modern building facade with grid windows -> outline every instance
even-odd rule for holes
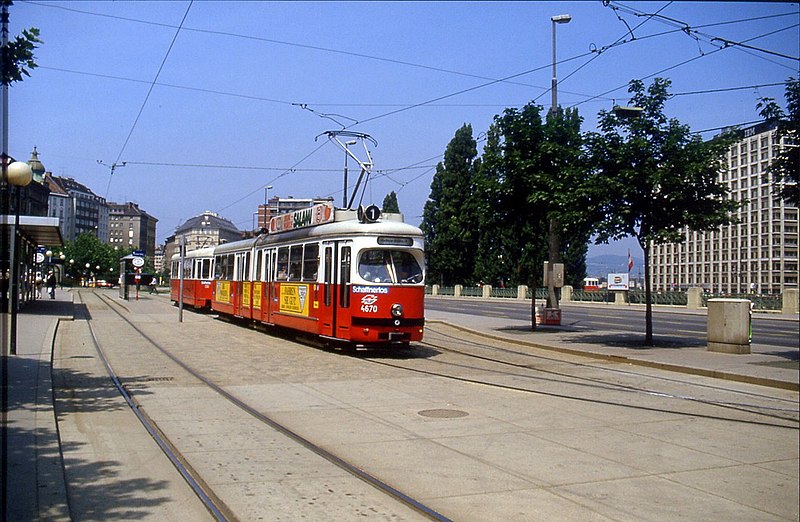
[[[156,225],[158,220],[140,208],[137,203],[129,202],[121,204],[108,202],[109,212],[109,244],[120,249],[132,249],[144,251],[146,256],[152,259],[155,254],[156,244]]]
[[[777,197],[772,175],[766,169],[782,147],[797,145],[778,142],[774,127],[760,124],[742,130],[742,138],[728,150],[727,167],[721,171],[719,181],[727,187],[732,198],[740,202],[741,206],[736,214],[737,222],[709,232],[684,231],[684,243],[651,245],[651,270],[653,289],[657,291],[680,290],[692,287],[701,287],[712,293],[727,294],[778,294],[789,288],[798,288],[798,208]]]

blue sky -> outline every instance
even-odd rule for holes
[[[36,52],[39,68],[10,91],[10,154],[26,160],[35,145],[46,168],[56,175],[72,177],[114,202],[132,201],[157,218],[159,243],[186,219],[211,209],[247,230],[268,184],[272,195],[303,197],[330,196],[341,202],[343,153],[320,133],[343,128],[369,134],[379,143],[371,149],[376,170],[365,194],[365,203],[379,203],[393,189],[408,222],[419,224],[435,166],[456,129],[468,122],[478,137],[505,107],[519,107],[532,100],[549,107],[552,52],[550,16],[570,13],[572,22],[557,26],[558,98],[561,106],[578,106],[587,131],[595,128],[597,111],[627,102],[625,85],[636,77],[648,82],[654,75],[671,78],[674,97],[667,103],[666,113],[709,138],[718,127],[757,121],[756,102],[764,95],[783,101],[783,81],[798,74],[800,10],[797,3],[637,2],[502,2],[57,2],[17,1],[10,9],[11,37],[28,27],[39,27],[43,44]],[[639,252],[635,241],[591,248],[590,254]],[[109,164],[128,162],[111,176]],[[351,161],[351,187],[356,175]]]

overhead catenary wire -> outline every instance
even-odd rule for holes
[[[391,106],[395,107],[399,107],[403,110],[407,110],[410,108],[422,106],[435,106],[434,104],[428,103],[422,104],[416,104],[404,105],[392,104]],[[346,106],[390,106],[387,104],[374,104],[370,105],[366,104],[352,104]],[[338,51],[334,49],[318,48],[327,52],[335,52]],[[291,171],[294,172],[299,172],[307,169],[299,169],[297,168]],[[591,99],[594,100],[602,99],[602,96],[596,96]],[[294,103],[296,102],[291,102],[279,100],[275,100],[281,103]],[[175,27],[167,24],[155,24],[158,25],[162,25],[168,27]],[[274,170],[280,170],[280,167],[273,167]],[[315,106],[323,106],[323,104],[315,104]],[[345,106],[346,105],[340,104],[332,104],[335,105]],[[678,93],[674,96],[681,95],[683,93]],[[290,172],[286,172],[282,175],[286,175]],[[773,84],[765,84],[765,86],[770,85],[775,85]],[[204,89],[193,89],[199,91]],[[775,16],[785,16],[783,15],[772,15]],[[154,85],[159,85],[156,81]],[[458,106],[463,106],[465,105],[460,105],[452,104]],[[640,40],[645,37],[639,37]],[[578,71],[573,71],[572,75],[573,74]],[[382,171],[376,171],[376,174],[380,172]],[[185,30],[189,30],[188,28],[184,28]],[[331,169],[331,171],[335,171],[335,169]],[[313,48],[313,45],[308,47]],[[585,67],[586,64],[580,67]],[[246,98],[246,95],[241,96]],[[398,61],[399,64],[403,62]],[[506,105],[512,105],[510,104],[503,104]],[[39,5],[45,5],[44,3]],[[585,54],[580,56],[586,56]],[[734,23],[732,22],[726,22],[729,23]],[[219,93],[222,94],[227,94],[225,93]],[[449,71],[443,70],[445,72]],[[207,92],[212,92],[211,90]],[[257,98],[256,96],[252,98]],[[384,117],[383,116],[378,117]]]
[[[136,127],[143,113],[151,94],[173,48],[179,34],[182,26],[186,19],[192,6],[194,0],[190,0],[185,11],[181,22],[174,35],[151,84],[136,117],[126,138],[115,160],[112,165],[116,165],[120,163],[121,158],[126,149]],[[113,176],[114,169],[112,168],[109,175],[109,181],[106,192],[106,199],[110,188],[111,180]]]
[[[800,61],[800,57],[793,56],[766,49],[748,45],[745,43],[765,37],[790,28],[785,28],[739,42],[713,35],[710,35],[699,31],[688,23],[657,13],[647,13],[637,9],[632,8],[613,0],[609,0],[603,3],[616,12],[618,10],[640,17],[644,16],[650,19],[654,18],[659,21],[678,28],[688,36],[697,39],[701,36],[708,42],[715,46],[714,41],[722,42],[723,47],[735,46],[739,46],[767,54],[784,58],[795,61]]]
[[[694,57],[658,71],[642,77],[638,79],[642,80],[653,77],[695,61],[717,53],[728,48],[726,47],[720,47],[711,51]],[[629,86],[629,82],[609,90],[597,95],[597,97],[604,97],[616,91],[627,88]],[[594,97],[589,99],[580,101],[571,106],[574,107],[594,100]],[[759,38],[760,36],[754,37]]]
[[[370,121],[415,108],[425,106],[474,106],[474,104],[465,105],[463,104],[436,104],[431,100],[424,102],[412,104],[363,104],[341,103],[302,103],[293,101],[231,93],[215,90],[168,84],[157,84],[164,86],[212,93],[222,95],[239,97],[249,99],[253,99],[289,105],[294,105],[303,107],[313,111],[310,106],[320,107],[325,106],[334,106],[367,107],[371,106],[378,107],[384,106],[399,107],[399,109],[364,120],[358,123]],[[133,22],[173,28],[176,27],[173,25],[136,19],[96,13],[35,2],[29,2],[29,3],[73,11],[85,14],[114,18]],[[533,70],[513,75],[484,84],[459,91],[451,94],[436,98],[435,101],[452,97],[493,84],[505,81],[509,78],[520,76],[545,68],[541,67]],[[628,83],[603,94],[591,96],[579,104],[600,99],[612,100],[604,95],[628,86]],[[717,25],[733,24],[752,20],[750,19],[741,19],[711,24],[707,24],[697,27],[709,27]],[[348,55],[348,51],[341,51],[334,49],[311,46],[304,44],[296,44],[297,46],[302,47],[316,48],[320,50],[331,52],[340,52]],[[592,51],[599,54],[614,46],[626,43],[631,43],[631,41],[617,40],[614,44]],[[266,39],[233,33],[222,32],[226,35],[259,40],[271,41]],[[386,61],[399,63],[427,68],[435,69],[437,68],[396,60],[386,59]],[[597,55],[574,71],[570,73],[561,80],[562,82],[593,61]],[[781,14],[755,18],[753,19],[761,19],[774,18],[792,15],[794,13],[784,13]],[[49,68],[55,70],[60,70],[66,72],[73,72],[77,74],[86,74],[95,75],[95,73],[87,73],[54,68]],[[587,55],[582,54],[559,62],[557,63],[561,64]],[[367,58],[378,59],[383,58],[357,53],[349,53]],[[667,33],[660,33],[657,35],[650,35],[636,38],[640,40],[653,36],[663,35],[675,31],[671,31]],[[490,106],[516,106],[517,104],[490,104]],[[126,78],[114,77],[113,78],[126,80],[143,82],[143,80],[138,80]],[[286,42],[276,41],[276,43],[282,43],[296,45],[292,42]],[[540,96],[549,92],[549,88],[544,90]],[[634,28],[634,30],[638,29],[646,20]],[[194,29],[184,27],[184,31],[189,31]],[[356,119],[345,116],[341,116],[354,121]],[[108,75],[96,75],[102,77],[112,77]],[[453,72],[455,71],[443,70],[443,72]],[[655,13],[651,17],[655,17],[659,13]],[[208,32],[215,33],[220,31],[209,31]],[[658,73],[665,71],[670,69],[664,69]],[[464,76],[471,76],[465,73]],[[562,92],[569,93],[567,90]],[[647,14],[641,14],[642,17]],[[683,27],[680,22],[679,26]],[[661,17],[665,19],[668,17]]]
[[[609,48],[613,47],[626,42],[624,36],[619,38],[612,44],[605,49],[602,49],[595,52],[595,55],[580,66],[562,78],[559,82],[560,83],[575,75],[575,74],[601,56],[603,52]],[[644,20],[634,28],[629,27],[625,24],[629,31],[632,37],[631,41],[635,38],[632,32],[640,28],[650,20],[649,18]],[[668,1],[658,12],[660,12],[673,3]],[[534,101],[538,100],[542,96],[551,90],[549,88],[548,90],[536,97]],[[620,21],[624,21],[620,17]]]
[[[293,42],[227,31],[182,27],[186,31],[224,36],[307,49],[378,61],[467,77],[486,80],[492,80],[495,78],[460,71],[402,60],[372,55],[351,51],[297,42]],[[41,2],[29,1],[30,4],[54,8],[76,13],[149,25],[168,28],[177,28],[173,25],[165,23],[94,12]],[[538,87],[530,84],[509,81],[508,83],[529,87]]]
[[[219,209],[220,212],[229,208],[256,193],[261,191],[263,186],[267,185],[271,185],[283,177],[293,172],[296,167],[315,154],[329,142],[326,141],[317,146],[317,147],[297,162],[291,167],[287,169],[282,173],[266,183],[259,185],[259,187],[227,205]]]
[[[487,80],[494,80],[494,78],[407,61],[297,42],[293,42],[225,31],[194,28],[183,26],[184,31],[213,34],[314,50],[323,52],[339,54],[380,61],[468,77]],[[166,28],[177,28],[178,26],[166,23],[94,12],[60,5],[41,2],[29,1],[25,3],[53,8],[76,13]],[[693,28],[696,29],[751,22],[798,15],[794,12],[790,12],[698,25]],[[636,40],[641,40],[684,30],[689,25],[675,20],[671,25],[678,28],[672,31],[652,35],[638,36]],[[384,104],[333,104],[314,103],[315,106],[388,106]],[[166,84],[160,85],[220,94],[230,94],[219,91]],[[294,102],[256,97],[251,98],[286,104],[300,104]],[[544,89],[545,93],[549,91],[549,87],[535,86],[523,83],[507,81],[507,83]],[[657,16],[638,11],[637,16]],[[564,90],[565,94],[584,95]],[[627,41],[617,42],[611,46],[623,43],[631,43]],[[662,15],[659,19],[672,20]],[[622,6],[628,9],[633,15],[633,9]],[[616,2],[608,2],[612,4],[623,5]],[[515,104],[499,104],[505,106],[510,106]],[[476,106],[474,105],[453,105],[457,106]],[[639,24],[634,30],[639,28],[643,24]],[[243,97],[247,95],[237,95]]]

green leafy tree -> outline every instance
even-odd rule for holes
[[[543,123],[541,107],[530,103],[521,109],[508,109],[496,117],[488,133],[477,184],[481,236],[479,240],[477,269],[478,278],[492,282],[505,277],[510,284],[527,284],[534,287],[541,276],[543,262],[548,259],[552,247],[555,260],[564,260],[568,274],[581,280],[585,277],[585,258],[590,228],[586,212],[587,206],[581,197],[586,178],[586,163],[581,149],[582,141],[580,130],[581,120],[576,110],[552,110]]]
[[[431,192],[424,208],[422,226],[426,241],[428,271],[430,279],[446,285],[469,282],[474,270],[474,255],[477,239],[474,220],[475,212],[473,196],[475,176],[479,163],[477,156],[477,145],[472,133],[472,127],[466,123],[455,134],[446,149],[443,162],[438,163],[431,185]]]
[[[480,239],[478,243],[476,275],[481,280],[495,285],[500,278],[512,285],[521,284],[535,285],[535,277],[547,255],[546,238],[546,209],[539,195],[546,185],[543,147],[545,135],[540,106],[529,104],[520,109],[509,108],[495,118],[487,133],[487,142],[481,162],[478,189]]]
[[[384,198],[382,206],[382,211],[388,213],[399,213],[400,211],[399,205],[396,193],[392,191]]]
[[[37,67],[33,51],[42,43],[39,39],[39,31],[36,27],[22,30],[22,35],[9,40],[7,45],[0,47],[0,83],[7,86],[24,79],[23,77],[29,77],[31,70]],[[10,0],[0,0],[0,4],[5,12],[14,3]]]
[[[556,262],[564,262],[566,283],[578,287],[586,275],[586,258],[593,217],[593,203],[591,197],[591,190],[587,190],[588,174],[588,166],[584,150],[584,140],[581,130],[582,119],[579,115],[577,109],[563,109],[559,107],[548,112],[545,127],[545,166],[547,170],[545,191],[538,193],[537,197],[547,207],[548,225],[548,256]],[[556,303],[555,296],[548,296],[552,303]]]
[[[727,189],[717,181],[722,159],[733,140],[729,135],[705,142],[699,136],[691,134],[689,127],[664,115],[664,105],[669,96],[670,80],[657,78],[646,90],[642,81],[634,80],[629,84],[630,104],[642,108],[640,117],[629,118],[607,111],[599,112],[599,132],[586,135],[593,169],[592,182],[586,188],[593,192],[597,239],[598,244],[629,236],[635,236],[644,254],[646,313],[646,345],[653,346],[649,244],[682,242],[685,227],[697,231],[710,230],[731,222],[731,215],[738,205],[728,198]]]
[[[116,250],[109,245],[100,241],[94,234],[88,232],[79,235],[75,240],[66,242],[63,249],[65,256],[65,270],[74,279],[78,279],[90,273],[94,273],[96,277],[114,280],[118,277],[120,258],[130,252]],[[88,263],[89,268],[85,268]]]
[[[762,98],[756,107],[760,110],[760,114],[767,122],[776,126],[776,138],[784,141],[768,170],[768,174],[772,175],[777,194],[788,203],[793,206],[800,206],[800,159],[800,81],[795,78],[789,78],[786,83],[785,92],[788,113],[783,110],[773,98]]]

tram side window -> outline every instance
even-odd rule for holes
[[[245,252],[237,255],[237,270],[235,280],[238,281],[245,281],[250,279],[250,252]]]
[[[255,281],[264,281],[263,272],[263,251],[257,251],[255,257],[256,263],[255,267],[255,271],[253,279]]]
[[[294,245],[290,247],[289,272],[289,281],[299,281],[301,278],[303,249],[303,245]]]
[[[289,247],[281,247],[278,249],[276,265],[277,263],[277,273],[276,280],[282,281],[286,281],[288,279],[289,269]]]
[[[324,302],[325,306],[330,306],[332,299],[332,292],[331,290],[333,261],[332,258],[332,247],[328,246],[325,249],[324,278],[325,285],[324,286]]]
[[[350,296],[349,288],[350,282],[351,260],[351,247],[347,246],[348,247],[342,247],[341,254],[340,300],[341,307],[345,308],[349,308]]]
[[[221,255],[216,258],[216,278],[222,280],[231,280],[233,265],[233,255],[230,254],[226,255]]]
[[[306,244],[304,248],[303,267],[303,281],[316,281],[319,267],[319,244],[314,243],[312,244]]]
[[[185,259],[183,263],[183,275],[184,279],[191,279],[192,277],[192,261],[187,259]]]
[[[180,277],[179,274],[178,270],[179,262],[175,261],[171,263],[171,278],[175,279]]]
[[[265,259],[264,263],[266,268],[265,281],[274,281],[274,274],[276,254],[275,249],[270,251],[265,251],[264,254]]]
[[[201,278],[206,280],[211,278],[211,273],[212,259],[204,259],[201,264],[200,275]]]

